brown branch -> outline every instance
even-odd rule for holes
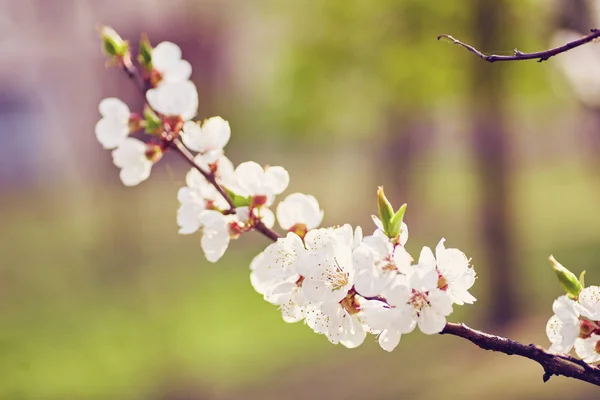
[[[179,139],[175,139],[170,142],[170,146],[174,149],[194,168],[200,172],[211,185],[215,187],[215,188],[227,202],[229,206],[227,213],[231,214],[235,212],[236,207],[231,198],[223,188],[216,180],[214,174],[208,172],[203,169],[195,162],[193,154],[185,146]],[[264,225],[263,221],[257,220],[253,227],[254,229],[273,241],[277,241],[279,236],[276,232]]]
[[[524,53],[515,49],[513,55],[487,55],[478,50],[474,47],[468,44],[462,42],[449,35],[445,34],[437,36],[437,40],[443,38],[447,39],[453,43],[462,47],[471,52],[480,58],[491,63],[501,61],[515,61],[536,59],[540,62],[547,60],[551,57],[580,46],[600,37],[600,29],[591,29],[589,34],[577,40],[572,41],[558,47],[543,51],[531,53]]]
[[[569,377],[580,380],[600,386],[600,368],[588,364],[581,360],[566,354],[553,354],[534,344],[525,345],[509,339],[489,334],[470,328],[463,324],[458,324],[448,323],[441,333],[460,337],[470,341],[482,349],[500,352],[509,355],[516,355],[530,359],[540,364],[544,370],[543,381],[548,381],[552,375]]]

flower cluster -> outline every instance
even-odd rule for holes
[[[552,262],[561,282],[567,291],[567,295],[561,296],[553,302],[553,315],[546,324],[546,331],[548,338],[552,344],[549,350],[555,353],[568,353],[574,348],[577,356],[587,363],[592,363],[600,361],[600,287],[596,286],[583,287],[583,278],[578,279],[551,256]]]
[[[367,333],[376,334],[382,348],[391,352],[398,344],[402,334],[411,332],[418,325],[422,333],[433,334],[441,332],[446,324],[446,317],[452,312],[454,304],[474,303],[475,299],[469,292],[475,280],[475,273],[465,255],[457,249],[447,249],[442,238],[435,250],[435,256],[430,248],[424,246],[416,264],[404,247],[408,238],[408,227],[402,222],[399,236],[391,237],[384,231],[382,222],[376,218],[378,227],[372,235],[363,237],[361,228],[352,229],[350,225],[338,227],[313,229],[300,234],[295,230],[270,245],[251,262],[251,281],[256,291],[263,295],[266,301],[279,306],[285,322],[303,321],[317,333],[326,335],[330,342],[352,348],[359,346],[365,339]]]
[[[112,150],[113,161],[121,170],[120,177],[125,186],[137,185],[149,177],[153,165],[169,150],[175,151],[193,165],[177,195],[180,204],[176,217],[180,234],[201,233],[201,246],[208,261],[215,262],[223,256],[231,241],[252,230],[259,231],[275,241],[252,260],[250,278],[253,286],[268,302],[278,306],[286,322],[303,321],[317,333],[325,335],[331,342],[352,348],[360,345],[369,333],[376,335],[382,348],[391,352],[398,344],[402,334],[410,333],[416,326],[427,335],[442,332],[454,305],[472,304],[476,299],[468,292],[475,282],[475,273],[464,253],[455,248],[446,248],[442,239],[433,251],[424,246],[416,263],[405,248],[408,238],[408,228],[403,221],[406,205],[395,212],[380,187],[378,194],[379,217],[373,217],[376,227],[371,235],[363,237],[362,228],[348,225],[319,229],[324,214],[314,196],[301,193],[292,193],[274,207],[276,196],[286,191],[290,180],[288,172],[281,166],[263,166],[253,161],[243,162],[236,166],[226,157],[224,149],[231,137],[230,124],[219,116],[196,122],[198,95],[195,85],[190,81],[191,67],[175,44],[165,41],[152,48],[147,38],[142,39],[137,59],[139,66],[134,66],[127,42],[109,28],[102,28],[103,47],[113,63],[123,68],[132,79],[138,79],[147,104],[141,114],[132,113],[120,99],[112,98],[102,100],[99,108],[102,118],[96,125],[96,137],[103,147]],[[271,229],[276,221],[287,236],[281,237]],[[146,133],[144,141],[131,136],[143,129]]]

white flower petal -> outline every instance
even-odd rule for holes
[[[106,98],[101,101],[99,105],[99,111],[102,116],[114,119],[121,120],[128,120],[130,117],[130,110],[128,106],[124,102],[117,98],[112,97],[110,98]]]
[[[289,175],[287,171],[282,167],[278,166],[272,167],[266,167],[264,171],[264,177],[268,186],[272,188],[274,194],[279,194],[283,192],[288,187],[289,183]]]
[[[378,338],[378,342],[383,350],[390,352],[394,350],[398,345],[400,341],[402,334],[398,330],[392,329],[387,329],[380,333]]]
[[[440,314],[432,307],[426,307],[421,310],[420,316],[418,320],[418,325],[421,331],[426,334],[436,334],[441,332],[444,328],[446,324],[446,317]]]

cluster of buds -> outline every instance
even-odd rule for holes
[[[555,300],[552,307],[554,314],[549,320],[546,326],[546,333],[552,344],[549,350],[555,353],[568,353],[574,348],[577,356],[587,363],[592,363],[600,361],[600,287],[596,286],[585,287],[584,277],[585,271],[578,278],[570,271],[559,263],[551,255],[550,260],[561,284],[567,293]]]
[[[127,105],[115,97],[102,100],[99,107],[102,118],[96,125],[96,137],[105,149],[111,149],[115,165],[121,169],[120,178],[126,186],[137,185],[149,177],[153,165],[170,149],[185,157],[192,166],[186,176],[186,186],[179,189],[177,219],[181,234],[200,233],[202,248],[208,261],[217,262],[225,252],[231,240],[255,229],[275,241],[252,260],[250,277],[253,287],[269,302],[278,306],[286,322],[303,321],[318,334],[323,334],[333,343],[340,343],[351,348],[359,346],[369,333],[376,335],[382,348],[391,352],[398,344],[402,335],[413,331],[417,325],[425,335],[442,332],[454,305],[472,304],[476,299],[468,292],[475,282],[475,273],[464,253],[457,249],[446,248],[442,239],[433,251],[424,246],[416,263],[405,248],[408,238],[408,226],[403,222],[406,204],[395,211],[380,187],[377,193],[379,216],[372,216],[376,227],[371,235],[363,236],[361,228],[347,225],[319,229],[324,214],[314,196],[301,193],[290,194],[272,210],[276,197],[288,188],[290,174],[281,166],[264,167],[253,161],[243,162],[236,167],[225,155],[224,148],[232,135],[229,123],[220,117],[212,117],[200,122],[194,120],[198,105],[198,95],[195,85],[190,81],[191,67],[175,44],[166,41],[153,48],[146,37],[142,38],[136,66],[127,46],[114,30],[105,27],[101,29],[104,49],[114,65],[124,68],[130,78],[137,79],[147,102],[141,114],[131,113]],[[287,236],[281,237],[271,229],[277,223]],[[131,135],[144,130],[143,141]]]

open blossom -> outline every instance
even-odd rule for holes
[[[294,193],[289,195],[277,205],[277,219],[282,229],[287,230],[294,230],[298,229],[305,232],[318,227],[322,221],[324,212],[320,209],[319,204],[315,197],[300,193]]]
[[[95,132],[97,139],[105,149],[113,149],[119,146],[130,133],[129,122],[131,115],[129,108],[126,104],[119,99],[113,97],[103,99],[99,105],[99,111],[102,117],[97,123],[95,127]]]
[[[447,293],[451,300],[456,304],[463,305],[464,303],[471,304],[477,300],[468,291],[473,285],[475,281],[475,271],[469,266],[469,262],[464,253],[457,249],[446,249],[444,245],[445,239],[441,239],[436,248],[436,254],[435,258],[429,247],[424,247],[419,260],[419,264],[428,268],[436,268],[439,274],[439,279],[438,286]]]
[[[159,84],[173,82],[188,81],[191,75],[192,68],[189,62],[181,59],[182,55],[180,47],[171,42],[166,41],[158,44],[152,51],[152,64],[153,68],[159,75],[160,80]]]
[[[427,257],[422,250],[418,265],[409,270],[405,277],[400,275],[396,278],[396,282],[385,292],[385,296],[390,305],[400,308],[406,307],[411,311],[408,315],[415,319],[421,331],[426,334],[433,334],[441,332],[446,323],[446,318],[452,311],[452,301],[447,293],[438,288],[438,272],[426,263],[421,264],[423,257]],[[406,315],[403,310],[402,315]]]
[[[112,152],[113,162],[117,167],[121,168],[120,177],[123,183],[127,186],[134,186],[149,178],[153,163],[150,159],[148,155],[149,150],[147,145],[143,142],[134,138],[127,138]]]
[[[410,266],[412,259],[403,246],[399,245],[393,245],[388,237],[380,230],[376,230],[372,236],[365,237],[359,247],[354,250],[353,257],[357,273],[355,284],[357,292],[364,296],[377,296],[386,290],[394,281],[399,272],[404,272]]]
[[[229,141],[231,134],[229,123],[220,117],[213,117],[204,121],[201,127],[197,122],[188,121],[184,124],[181,136],[184,143],[188,148],[199,153],[196,160],[200,166],[205,168],[210,164],[214,163],[223,153],[223,149]]]
[[[352,239],[347,236],[345,231],[329,228],[310,230],[305,237],[305,244],[308,251],[305,258],[302,262],[300,272],[305,278],[302,285],[306,296],[310,301],[317,303],[337,303],[344,299],[354,283],[355,271],[352,256]]]
[[[237,166],[233,175],[229,181],[224,182],[226,186],[237,194],[245,197],[249,196],[254,197],[264,197],[264,204],[270,206],[273,202],[276,195],[282,193],[286,189],[289,184],[289,174],[283,167],[277,166],[272,166],[263,167],[257,163],[252,161],[242,163]]]
[[[301,276],[298,272],[298,260],[306,250],[300,238],[295,233],[290,233],[285,237],[278,240],[253,259],[251,266],[251,282],[256,291],[264,295],[265,300],[280,307],[283,318],[286,322],[296,322],[304,318],[305,305],[309,304],[302,291]]]
[[[196,115],[198,106],[198,95],[196,87],[191,81],[176,81],[174,82],[167,82],[147,91],[146,96],[149,105],[157,112],[167,117],[178,117],[185,121],[192,119]]]

